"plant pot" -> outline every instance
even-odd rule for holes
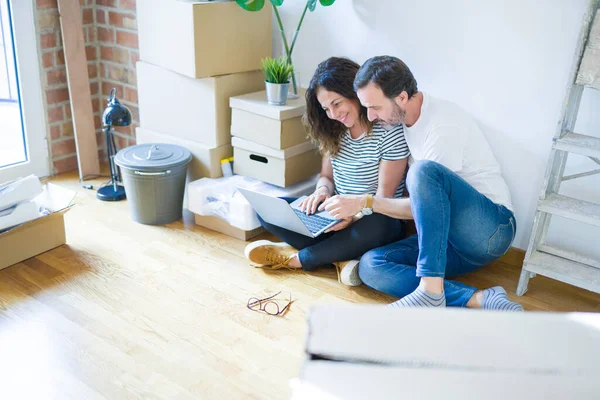
[[[268,103],[272,105],[285,105],[287,100],[288,91],[289,83],[279,84],[267,82],[265,80],[267,99]]]

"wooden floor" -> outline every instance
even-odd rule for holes
[[[324,269],[314,273],[284,271],[272,272],[250,268],[242,255],[245,243],[193,225],[192,217],[166,226],[144,226],[130,221],[127,202],[106,203],[95,200],[95,191],[80,189],[75,174],[65,174],[52,181],[78,192],[75,207],[65,215],[68,244],[0,272],[0,399],[238,399],[242,398],[285,399],[291,394],[289,379],[297,377],[302,363],[306,313],[313,304],[345,302],[368,303],[386,303],[393,299],[364,287],[351,288],[340,285],[333,270]],[[519,299],[527,310],[560,311],[600,311],[600,296],[541,277],[531,280],[529,293]],[[462,280],[479,288],[501,284],[514,294],[520,269],[502,262],[497,262]],[[245,307],[249,297],[273,294],[278,291],[291,292],[295,301],[286,317],[271,317],[250,311]]]

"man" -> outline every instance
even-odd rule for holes
[[[389,127],[404,124],[406,140],[411,152],[410,166],[407,178],[407,187],[410,197],[397,199],[374,197],[371,211],[402,219],[414,219],[418,235],[369,251],[361,258],[358,273],[363,282],[372,288],[402,298],[390,306],[409,307],[421,306],[438,307],[452,306],[519,311],[524,310],[520,304],[509,301],[504,289],[499,286],[481,291],[458,282],[445,279],[473,271],[502,256],[510,247],[516,233],[516,224],[508,188],[501,175],[500,168],[483,134],[473,119],[456,105],[418,91],[416,80],[407,66],[398,57],[380,56],[369,59],[359,70],[354,82],[354,87],[361,102],[368,110],[368,118]],[[338,218],[353,216],[363,209],[367,200],[364,196],[347,196],[343,198],[335,196],[320,205]]]

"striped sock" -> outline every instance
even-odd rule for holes
[[[488,289],[483,290],[483,295],[482,308],[490,310],[511,311],[524,311],[523,307],[518,303],[510,301],[504,288],[500,286],[496,286]]]
[[[438,294],[434,294],[426,291],[419,286],[415,291],[399,300],[395,302],[388,305],[388,307],[446,307],[446,301],[444,293]]]

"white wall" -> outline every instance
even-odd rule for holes
[[[476,0],[338,0],[332,7],[318,7],[306,16],[293,57],[301,84],[306,87],[317,64],[330,56],[347,56],[360,63],[373,56],[387,54],[402,58],[414,73],[420,89],[439,97],[454,101],[472,114],[483,129],[499,161],[512,193],[518,224],[515,246],[522,248],[527,246],[537,199],[566,87],[582,18],[587,7],[588,0],[505,0],[496,2]],[[600,92],[587,93],[577,128],[595,131],[600,136]],[[580,246],[587,250],[598,240],[600,231],[576,226],[570,236],[570,246]],[[280,9],[284,25],[291,32],[296,25],[304,2],[287,1]],[[600,179],[591,177],[581,184],[570,183],[567,189],[600,199]],[[552,223],[550,236],[556,238],[567,228]],[[279,31],[274,30],[275,51],[280,53]],[[600,246],[596,243],[595,253],[600,256]]]

